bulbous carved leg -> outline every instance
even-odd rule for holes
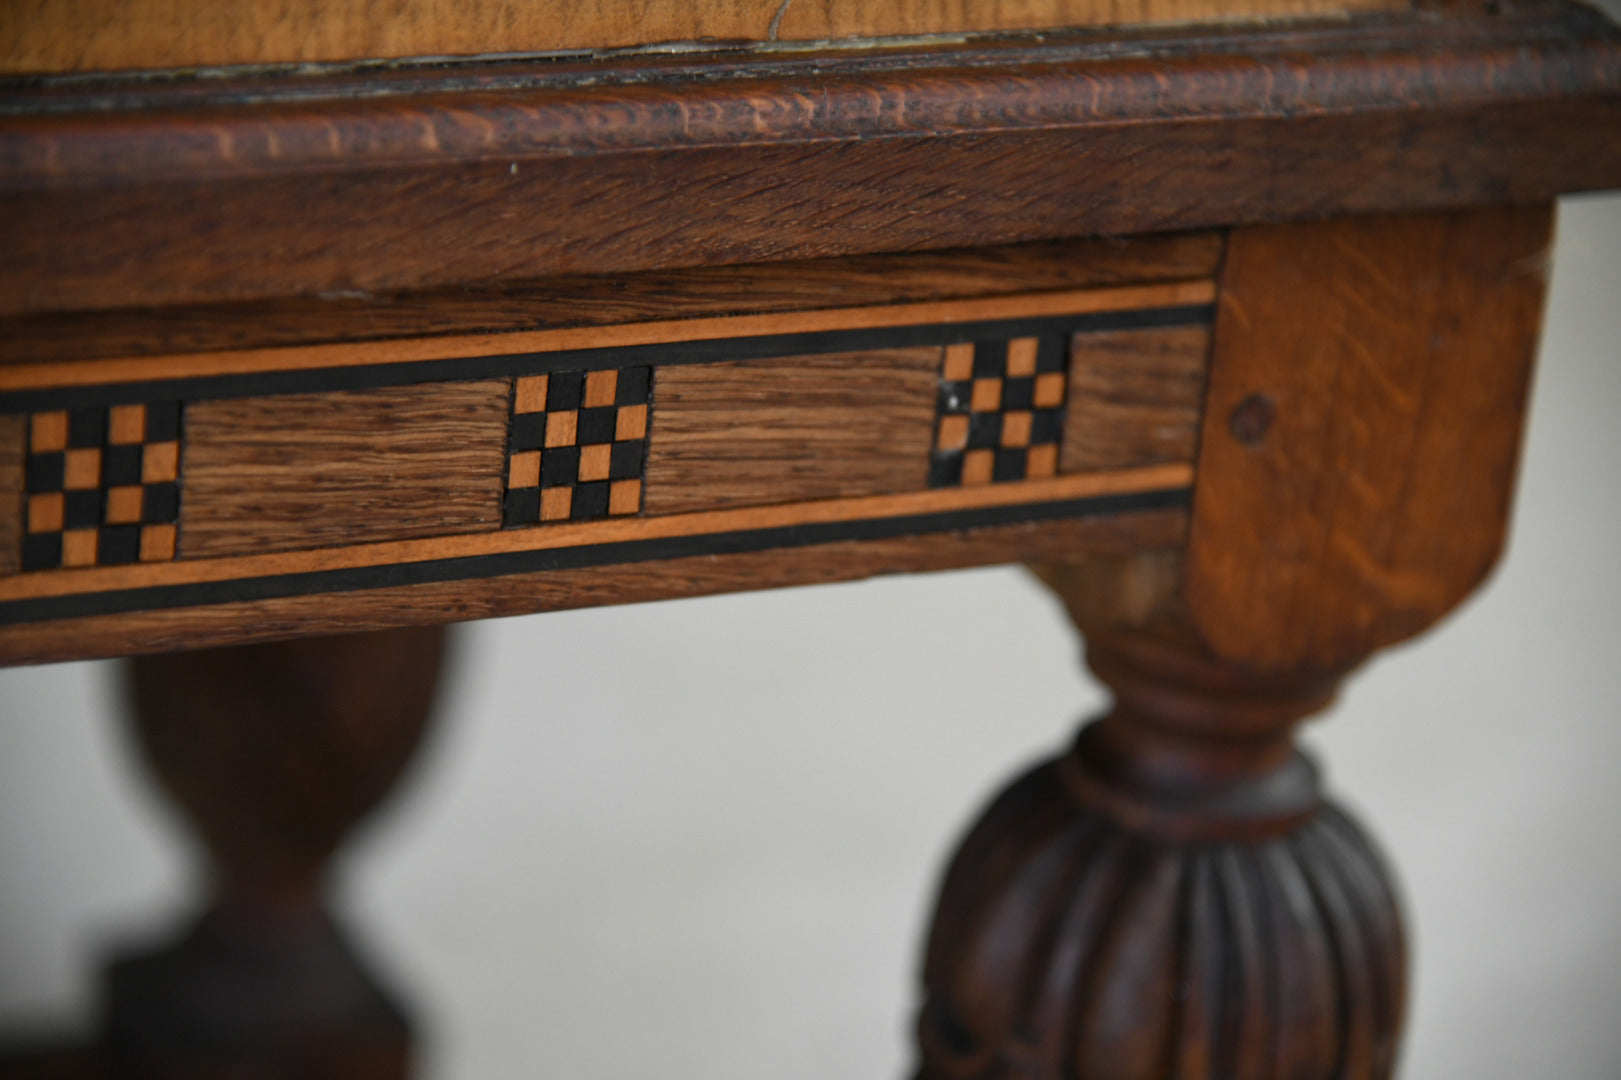
[[[214,859],[215,892],[212,905],[181,939],[162,949],[118,960],[109,970],[105,1016],[105,1049],[119,1075],[168,1078],[401,1077],[408,1071],[408,1025],[401,1010],[365,971],[324,909],[322,880],[325,864],[355,823],[386,794],[411,756],[427,721],[443,650],[444,630],[431,627],[141,658],[130,666],[138,738],[154,771],[197,828]]]
[[[1034,768],[997,797],[958,849],[944,881],[926,953],[919,1080],[1272,1080],[1370,1080],[1391,1075],[1402,1020],[1405,958],[1399,912],[1379,857],[1363,833],[1338,808],[1321,801],[1315,769],[1290,743],[1291,726],[1332,699],[1334,680],[1243,677],[1165,635],[1116,634],[1089,643],[1089,662],[1118,697],[1112,712],[1084,728],[1068,753]]]

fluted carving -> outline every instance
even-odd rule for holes
[[[1276,1077],[1357,1080],[1391,1075],[1403,1009],[1404,950],[1399,916],[1378,857],[1359,829],[1337,807],[1323,806],[1285,834],[1254,842],[1175,842],[1129,829],[1084,799],[1066,777],[1074,758],[1044,762],[1005,790],[969,834],[948,871],[925,962],[926,1002],[918,1025],[923,1058],[918,1080],[1019,1077],[1031,1080],[1244,1080]]]
[[[1331,702],[1338,681],[1333,673],[1255,673],[1220,662],[1172,625],[1131,631],[1114,626],[1095,630],[1087,661],[1116,694],[1111,712],[1083,728],[1069,752],[1035,767],[998,796],[963,841],[944,879],[925,956],[919,1080],[1382,1080],[1393,1072],[1403,1015],[1405,952],[1400,915],[1384,866],[1369,840],[1342,811],[1322,800],[1316,768],[1294,748],[1290,733],[1300,720]]]

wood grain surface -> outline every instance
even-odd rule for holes
[[[0,579],[0,602],[46,599],[183,585],[240,583],[292,575],[411,565],[490,556],[555,552],[658,541],[718,538],[723,546],[740,535],[763,530],[803,530],[810,527],[856,525],[970,511],[1014,509],[1147,492],[1185,492],[1194,481],[1191,465],[1170,464],[1108,473],[1079,474],[1011,484],[942,489],[665,515],[562,522],[537,527],[456,532],[421,538],[192,558],[171,562],[42,571]]]
[[[644,512],[654,514],[921,490],[926,486],[942,350],[936,346],[663,368],[656,373],[656,409],[648,446]]]
[[[1207,326],[1076,334],[1072,339],[1065,437],[1061,445],[1059,468],[1064,472],[1100,470],[1170,461],[1194,461],[1212,334]]]
[[[0,576],[14,573],[19,569],[24,526],[24,466],[28,420],[24,415],[0,416]]]
[[[13,316],[0,321],[0,364],[253,349],[313,343],[508,332],[940,301],[1214,278],[1220,263],[1222,234],[1207,231],[1117,238],[1041,241],[1008,246],[705,267],[627,275],[561,277],[483,289],[460,288],[376,296],[308,296],[255,303]]]
[[[1216,298],[1213,280],[1193,280],[911,303],[821,309],[790,313],[754,314],[499,333],[488,333],[109,359],[0,365],[0,391],[96,386],[100,384],[366,367],[621,347],[654,346],[788,334],[804,334],[1125,311],[1208,304]]]
[[[1533,206],[1428,216],[1368,218],[1234,232],[1222,280],[1186,575],[1190,615],[1210,647],[1220,656],[1257,666],[1339,669],[1431,625],[1478,586],[1501,553],[1511,503],[1529,381],[1538,338],[1549,255],[1551,207]]]
[[[155,652],[208,645],[282,639],[306,634],[343,632],[789,586],[1015,561],[1053,562],[1085,556],[1179,546],[1185,538],[1187,513],[1173,510],[1001,526],[895,539],[848,541],[785,550],[709,555],[658,562],[512,575],[498,578],[373,589],[361,592],[307,596],[0,626],[0,662],[11,664]]]
[[[504,0],[260,0],[223,6],[202,0],[130,0],[112,5],[90,0],[28,0],[0,6],[0,72],[55,72],[312,62],[619,48],[671,42],[739,43],[1028,30],[1061,27],[1318,16],[1405,7],[1405,0],[879,0],[554,0],[541,4]]]
[[[1260,28],[1172,35],[1018,39],[861,56],[799,56],[697,64],[680,57],[528,71],[427,69],[294,84],[200,80],[118,87],[79,84],[16,90],[1,126],[0,313],[87,310],[348,292],[375,293],[543,277],[1018,242],[1064,236],[1177,230],[1352,213],[1533,200],[1621,183],[1621,39],[1594,13],[1537,3],[1506,14],[1428,13],[1297,29]]]
[[[498,529],[510,381],[492,379],[320,394],[300,394],[192,403],[186,413],[179,550],[182,559],[254,553]]]

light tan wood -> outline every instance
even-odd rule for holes
[[[0,602],[152,586],[218,581],[525,551],[535,551],[638,540],[706,535],[795,525],[872,520],[966,509],[1052,502],[1096,496],[1181,489],[1192,485],[1193,469],[1177,464],[1108,473],[1078,475],[970,488],[935,489],[908,493],[652,517],[625,517],[408,540],[227,557],[182,559],[174,562],[88,568],[74,571],[47,570],[0,579]]]
[[[1066,425],[1059,466],[1062,472],[1079,472],[1171,461],[1194,461],[1211,337],[1205,326],[1080,334],[1073,336]]]
[[[866,578],[880,574],[934,570],[1023,560],[1045,562],[1176,546],[1185,540],[1187,514],[1182,509],[1001,526],[886,540],[836,542],[823,545],[481,579],[178,609],[0,626],[0,662],[25,663],[138,653],[428,623]]]
[[[1375,216],[1234,231],[1230,240],[1217,319],[1186,568],[1189,614],[1212,652],[1253,668],[1337,670],[1427,628],[1477,588],[1503,549],[1546,284],[1553,207],[1538,205],[1425,215]]]
[[[28,363],[0,366],[0,391],[87,386],[132,381],[303,370],[733,338],[785,333],[801,333],[1087,313],[1211,303],[1215,300],[1215,282],[1204,279],[1154,284],[1068,290],[931,302],[835,308],[799,312],[700,318],[495,334],[474,334],[263,349],[249,349],[52,363]]]
[[[1131,24],[1270,18],[1395,9],[1407,6],[1394,0],[651,0],[249,0],[231,5],[201,0],[9,0],[0,7],[0,72],[25,72],[118,70],[616,48],[672,42],[786,42]]]
[[[187,406],[179,546],[182,559],[403,539],[498,528],[510,383],[506,378],[368,390],[197,402]]]
[[[0,416],[0,575],[15,574],[20,565],[25,503],[24,492],[24,463],[27,441],[27,418],[19,415]]]
[[[648,446],[645,513],[654,514],[910,491],[926,487],[942,348],[923,347],[660,368],[656,374],[652,428]]]

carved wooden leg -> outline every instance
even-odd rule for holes
[[[426,628],[185,653],[137,659],[130,668],[138,735],[154,772],[196,826],[213,857],[216,881],[212,905],[177,943],[113,963],[109,973],[105,1021],[108,1054],[122,1074],[159,1077],[401,1077],[407,1071],[408,1025],[400,1010],[357,961],[323,907],[323,866],[355,823],[387,793],[416,747],[428,716],[443,653],[444,630]]]
[[[999,796],[963,842],[946,876],[925,958],[921,1079],[1016,1077],[1046,1080],[1263,1080],[1372,1080],[1392,1073],[1403,1014],[1405,956],[1400,916],[1379,857],[1355,823],[1321,798],[1316,770],[1291,744],[1293,726],[1331,702],[1337,681],[1332,675],[1255,675],[1215,660],[1173,628],[1133,630],[1092,626],[1088,662],[1117,697],[1112,712],[1085,727],[1069,752],[1030,771]],[[1083,585],[1051,576],[1074,608]]]

